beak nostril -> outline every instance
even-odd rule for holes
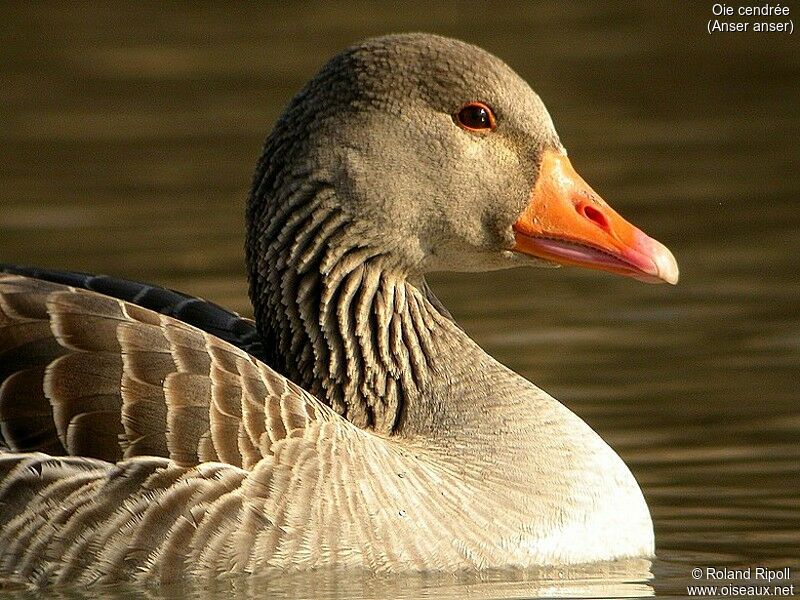
[[[610,226],[608,220],[602,212],[593,206],[585,204],[582,204],[577,207],[578,212],[604,230],[610,232]]]

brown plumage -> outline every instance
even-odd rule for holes
[[[0,275],[0,350],[3,356],[17,356],[17,361],[3,361],[8,373],[0,390],[0,422],[3,440],[13,450],[23,452],[45,452],[115,461],[141,455],[164,456],[185,467],[215,460],[250,469],[297,420],[293,415],[311,415],[305,405],[312,398],[241,350],[184,323],[121,300],[18,275]],[[265,406],[263,398],[275,396],[279,401]],[[275,423],[267,430],[263,423]]]
[[[487,355],[459,328],[424,281],[431,270],[482,270],[552,262],[530,235],[522,251],[518,224],[536,204],[540,182],[576,180],[542,173],[554,152],[563,171],[563,149],[540,99],[501,61],[477,48],[446,38],[417,34],[371,39],[336,56],[294,99],[271,133],[256,171],[248,208],[247,257],[256,324],[201,300],[156,287],[118,279],[0,265],[0,537],[0,574],[36,584],[138,580],[164,582],[190,577],[325,568],[383,571],[472,569],[577,563],[653,553],[652,524],[638,485],[620,459],[586,424],[555,400]],[[631,237],[653,257],[650,263],[624,248],[615,264],[609,250],[581,251],[610,271],[675,281],[678,267],[665,249],[639,232]],[[491,132],[465,130],[456,123],[459,106],[478,99],[498,116]],[[605,205],[588,191],[579,197],[595,202],[590,234],[607,218],[595,216]]]

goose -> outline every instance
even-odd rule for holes
[[[196,578],[327,569],[381,573],[469,571],[588,563],[654,555],[653,524],[640,488],[624,462],[586,423],[556,400],[485,353],[456,322],[426,284],[426,274],[437,271],[486,271],[524,266],[580,265],[650,282],[677,283],[679,267],[669,250],[623,219],[575,172],[540,97],[504,62],[474,45],[430,34],[397,34],[363,40],[333,57],[292,100],[268,137],[256,169],[246,211],[246,257],[254,321],[205,301],[156,286],[112,277],[3,264],[0,271],[0,575],[32,585],[86,584],[131,581],[161,584]]]

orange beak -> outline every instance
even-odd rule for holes
[[[678,283],[679,271],[676,260],[667,248],[629,223],[608,206],[575,171],[566,156],[548,149],[543,156],[540,173],[531,195],[531,201],[513,227],[515,235],[515,251],[562,264],[593,268],[631,277],[650,283]]]

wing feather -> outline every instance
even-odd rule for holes
[[[272,445],[319,416],[319,403],[311,396],[239,348],[193,326],[126,301],[85,290],[20,275],[0,274],[0,441],[16,452],[42,451],[52,454],[79,455],[113,462],[143,455],[166,457],[186,467],[211,460],[248,468],[272,452]]]
[[[330,501],[352,500],[330,476],[334,469],[345,469],[350,447],[381,443],[355,428],[303,390],[238,347],[169,316],[91,291],[16,275],[0,275],[0,351],[7,361],[0,365],[0,440],[9,450],[0,450],[0,573],[35,584],[81,582],[86,584],[139,578],[168,582],[192,573],[212,574],[260,570],[261,565],[291,563],[298,558],[313,566],[327,556],[309,546],[303,529],[309,519],[331,520],[322,516]],[[360,565],[361,556],[347,558]]]

